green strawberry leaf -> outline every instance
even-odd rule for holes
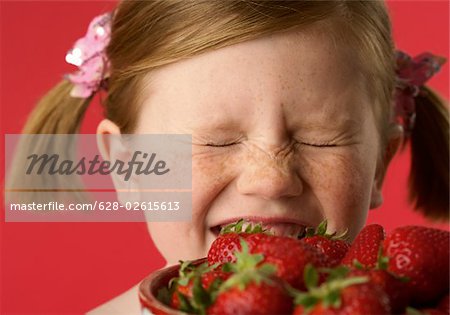
[[[305,230],[305,237],[320,236],[333,240],[342,240],[346,241],[348,238],[348,228],[340,234],[336,236],[337,232],[336,231],[332,233],[331,234],[327,233],[328,224],[326,219],[325,219],[315,228],[311,227],[307,227]]]
[[[353,261],[353,266],[357,268],[355,269],[364,270],[366,269],[364,265],[362,264],[355,258]]]
[[[227,272],[234,272],[234,264],[233,264],[229,262],[222,264],[222,271]]]
[[[188,277],[183,277],[185,278],[180,278],[177,283],[178,283],[178,285],[184,286],[188,285],[190,278]]]
[[[340,266],[330,269],[328,269],[328,278],[327,278],[329,282],[334,281],[332,280],[342,279],[348,274],[349,270],[349,268],[343,265],[340,265]]]
[[[209,272],[214,269],[220,265],[218,263],[208,266],[207,261],[197,266],[193,266],[192,261],[181,261],[180,260],[181,264],[179,272],[179,277],[173,278],[169,281],[169,288],[172,288],[175,284],[179,285],[184,286],[188,285],[189,281],[196,276],[200,276],[205,273]]]
[[[382,270],[386,270],[388,269],[389,257],[383,255],[383,249],[382,244],[380,244],[377,257],[377,262],[375,268],[376,269]]]
[[[241,219],[236,223],[235,228],[235,232],[238,233],[242,232],[242,227],[244,223],[244,221],[245,220]]]
[[[308,289],[313,289],[311,288],[317,287],[318,282],[319,278],[319,275],[315,268],[310,264],[307,264],[304,270],[304,280],[305,284]]]
[[[316,230],[316,235],[325,235],[327,230],[327,220],[323,220],[318,226]]]
[[[184,277],[186,274],[188,272],[192,270],[192,262],[190,261],[184,261],[180,260],[180,266],[179,273],[180,277]]]
[[[219,289],[219,293],[225,291],[231,288],[237,288],[241,290],[244,290],[248,284],[253,283],[259,284],[263,281],[271,285],[273,280],[269,278],[276,272],[276,266],[268,263],[260,264],[264,259],[263,254],[250,254],[247,242],[241,238],[240,241],[241,247],[240,251],[235,252],[235,256],[236,260],[235,263],[224,263],[221,270],[234,273],[227,280],[222,283]]]
[[[157,293],[157,298],[158,300],[166,305],[170,305],[171,298],[171,294],[170,290],[166,287],[162,287],[164,288],[159,289]]]
[[[261,223],[255,224],[250,223],[252,222],[248,222],[248,224],[244,230],[243,228],[243,224],[247,222],[243,219],[240,219],[236,222],[234,222],[227,225],[221,228],[220,235],[226,234],[229,233],[247,233],[252,234],[261,233],[272,234],[267,231],[267,230],[262,227]]]
[[[307,227],[305,231],[305,237],[311,237],[317,234],[316,233],[316,232],[314,228],[312,227]]]
[[[194,306],[197,310],[201,311],[201,309],[206,309],[212,303],[210,293],[204,289],[201,282],[201,277],[199,276],[194,278],[193,289],[193,302]]]
[[[412,307],[407,307],[406,310],[406,315],[423,315],[425,314],[420,311]]]
[[[316,297],[312,295],[306,294],[301,294],[295,299],[294,303],[297,305],[301,305],[305,308],[306,312],[308,312],[319,302],[319,298]]]
[[[170,279],[168,283],[168,288],[171,289],[175,287],[179,280],[179,278],[178,277],[174,277]]]
[[[327,283],[329,286],[329,290],[334,290],[338,289],[339,290],[353,285],[365,283],[369,281],[369,278],[365,276],[361,276],[363,277],[351,277],[338,280]]]
[[[340,291],[341,290],[332,290],[325,296],[324,301],[324,306],[328,308],[329,307],[338,308],[341,306]]]
[[[397,277],[399,276],[395,277],[402,282],[405,283],[409,282],[411,279],[409,278],[410,277],[404,276]]]
[[[214,303],[214,302],[217,297],[221,284],[225,281],[220,278],[217,278],[213,280],[208,289],[208,291],[211,297],[211,302]]]
[[[325,308],[331,307],[334,308],[339,308],[341,305],[340,293],[343,288],[357,284],[368,282],[368,277],[353,277],[345,278],[349,270],[346,266],[340,266],[332,269],[326,268],[318,269],[327,272],[329,275],[327,281],[319,286],[317,286],[318,280],[318,274],[312,266],[308,265],[305,268],[304,273],[305,283],[308,290],[307,292],[300,292],[287,286],[287,290],[290,295],[294,297],[294,302],[296,305],[300,304],[308,311],[321,300]]]
[[[259,265],[258,272],[259,272],[267,277],[268,277],[276,273],[277,269],[278,268],[274,265],[269,263],[265,263],[260,266]]]
[[[262,254],[250,254],[249,249],[247,242],[241,238],[240,241],[241,247],[241,251],[236,251],[234,255],[235,255],[236,260],[234,264],[230,264],[231,271],[237,272],[246,270],[253,269],[262,261],[263,261],[264,257]]]
[[[186,296],[177,291],[176,293],[178,298],[180,302],[180,306],[179,309],[184,312],[189,313],[194,313],[195,311],[193,307]]]

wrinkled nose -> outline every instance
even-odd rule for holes
[[[271,200],[286,197],[294,197],[300,195],[303,190],[303,184],[300,177],[295,168],[293,157],[293,153],[276,155],[259,152],[255,153],[249,154],[242,162],[242,170],[237,182],[237,189],[241,194],[258,196],[264,199]]]

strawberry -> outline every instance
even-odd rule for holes
[[[447,315],[449,314],[441,311],[442,310],[436,309],[427,308],[425,309],[421,309],[420,312],[423,315]]]
[[[327,232],[327,222],[325,219],[316,229],[312,228],[306,228],[306,236],[302,240],[302,242],[306,243],[316,248],[328,258],[328,263],[330,267],[334,267],[338,265],[341,261],[347,252],[350,246],[345,240],[346,235],[346,231],[340,235],[336,235],[336,232],[329,234]]]
[[[262,254],[250,254],[247,242],[241,241],[241,251],[233,253],[237,259],[235,264],[227,263],[223,265],[224,270],[233,272],[233,275],[223,282],[214,296],[214,303],[206,309],[207,314],[219,314],[223,315],[232,314],[286,314],[292,312],[292,300],[285,290],[282,282],[274,276],[277,267],[263,262],[264,258]]]
[[[269,235],[260,239],[256,244],[252,250],[252,253],[259,253],[263,254],[265,263],[269,263],[275,265],[277,269],[276,275],[294,287],[300,289],[304,289],[305,287],[303,280],[303,273],[305,266],[309,263],[316,267],[329,267],[327,259],[315,248],[306,243],[290,237],[274,236]],[[254,236],[250,236],[247,240],[251,241]]]
[[[254,226],[249,225],[245,230],[247,232],[242,232],[242,228],[243,220],[239,220],[237,223],[227,226],[217,239],[212,244],[208,254],[208,260],[209,264],[235,261],[234,253],[241,249],[240,242],[241,239],[245,240],[251,253],[256,253],[263,254],[265,263],[271,263],[277,267],[276,275],[286,281],[291,285],[297,288],[304,288],[302,275],[303,270],[307,263],[311,263],[317,267],[328,267],[329,264],[325,256],[320,253],[319,250],[310,245],[292,237],[271,235],[266,233],[259,224]]]
[[[292,311],[292,301],[285,291],[281,283],[274,279],[271,284],[265,283],[255,284],[257,283],[251,283],[242,290],[236,287],[219,294],[213,305],[207,310],[207,314],[219,314],[224,315],[228,314],[232,315],[237,314],[247,314],[251,315],[256,314],[290,314]]]
[[[408,287],[411,292],[411,297],[414,304],[420,306],[429,303],[436,302],[449,291],[449,248],[450,232],[431,228],[416,226],[405,226],[396,229],[385,239],[383,245],[384,255],[389,257],[388,270],[393,273],[400,276],[409,278],[410,280]]]
[[[341,263],[346,266],[353,267],[355,260],[365,268],[372,268],[376,265],[378,258],[379,249],[381,244],[384,239],[385,235],[384,228],[380,225],[376,224],[372,224],[364,227],[357,236],[344,257]]]
[[[350,268],[352,269],[350,273],[353,276],[367,276],[370,282],[380,286],[386,293],[389,298],[390,306],[394,313],[400,313],[404,311],[409,302],[410,296],[407,282],[410,280],[405,277],[400,277],[392,273],[387,270],[388,266],[389,258],[383,255],[383,249],[381,244],[379,247],[377,260],[374,266],[368,268],[361,264],[358,260],[354,260],[353,264]],[[372,261],[370,265],[373,265]]]
[[[171,296],[170,305],[175,308],[185,311],[194,311],[202,308],[201,303],[209,304],[205,299],[201,300],[197,296],[193,297],[195,292],[198,296],[205,296],[208,290],[214,290],[217,286],[228,278],[230,274],[218,269],[216,265],[208,266],[206,262],[198,266],[193,266],[189,260],[181,264],[179,273],[179,277],[172,279],[169,284],[172,292]]]
[[[438,305],[438,309],[446,313],[446,314],[450,314],[450,301],[449,294],[446,294],[440,301]]]
[[[244,231],[243,228],[244,220],[241,219],[235,223],[229,224],[222,229],[217,239],[212,244],[208,252],[207,259],[210,265],[217,263],[233,262],[235,261],[234,252],[241,249],[240,244],[240,239],[246,239],[252,234],[259,235],[266,232],[259,223],[255,225],[249,224]],[[259,236],[252,237],[252,241],[247,241],[250,248],[253,248],[253,243],[258,240]]]
[[[419,310],[411,307],[408,307],[406,311],[406,315],[446,315],[450,314],[442,311],[442,310],[431,308],[423,308]]]
[[[378,285],[387,295],[389,299],[390,307],[393,313],[401,313],[405,311],[405,309],[409,302],[409,296],[407,288],[408,283],[403,279],[398,278],[391,274],[385,270],[378,269],[362,270],[356,269],[350,271],[349,276],[358,277],[368,277],[370,283]]]
[[[334,269],[330,273],[329,279],[318,287],[318,272],[308,265],[305,269],[305,280],[308,290],[307,292],[296,292],[291,290],[291,294],[295,296],[295,306],[294,315],[301,315],[305,314],[312,315],[351,315],[390,314],[389,300],[386,294],[379,286],[369,282],[369,277],[348,277],[346,268],[339,267]]]

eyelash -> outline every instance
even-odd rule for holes
[[[331,143],[311,143],[301,142],[297,142],[298,145],[304,145],[312,147],[323,148],[335,147],[338,145]],[[237,142],[233,142],[231,143],[217,144],[211,143],[207,143],[206,146],[213,147],[219,147],[217,148],[224,147],[228,147],[239,143]]]
[[[217,144],[211,143],[207,143],[206,146],[213,147],[226,147],[231,146],[239,143],[237,142],[233,142],[231,143]]]
[[[333,143],[311,143],[301,142],[297,142],[297,144],[302,145],[310,146],[312,147],[323,148],[336,147],[337,145]]]

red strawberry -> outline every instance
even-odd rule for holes
[[[350,246],[345,240],[346,231],[340,235],[336,235],[336,232],[332,234],[326,233],[327,227],[327,221],[325,220],[316,229],[310,228],[307,229],[305,238],[302,239],[302,241],[316,248],[328,258],[328,262],[330,267],[334,267],[338,265],[341,261],[347,252]]]
[[[188,265],[184,264],[180,267],[180,277],[174,279],[176,286],[173,291],[170,304],[172,307],[186,311],[190,311],[190,305],[192,302],[194,287],[197,280],[201,285],[204,290],[215,289],[211,287],[217,286],[231,275],[219,269],[212,269],[212,267],[206,267],[206,263],[196,267],[190,266],[188,261]]]
[[[442,312],[442,311],[438,309],[428,308],[423,308],[419,310],[412,308],[408,308],[406,312],[406,315],[448,315],[448,313]]]
[[[350,271],[349,276],[357,277],[362,277],[366,276],[369,278],[369,282],[378,285],[386,293],[388,297],[391,310],[395,313],[402,313],[405,309],[409,302],[409,297],[407,287],[408,283],[405,281],[396,277],[388,272],[384,270],[377,269],[365,270],[360,270],[357,269]]]
[[[228,271],[233,272],[233,275],[220,285],[217,292],[213,296],[214,301],[212,305],[207,308],[207,314],[223,315],[232,314],[286,314],[292,312],[292,299],[287,293],[280,279],[274,277],[276,269],[274,266],[263,262],[263,255],[259,254],[250,254],[248,246],[244,240],[241,244],[241,252],[235,252],[236,262],[232,264],[227,262],[223,268]]]
[[[316,271],[308,266],[305,270],[305,281],[308,288],[308,292],[296,292],[294,315],[301,315],[305,314],[312,315],[371,315],[390,314],[389,300],[385,292],[377,285],[369,282],[368,277],[353,277],[330,275],[328,280],[319,287],[317,287],[318,276]],[[341,272],[342,268],[338,268],[334,270]]]
[[[242,229],[244,221],[242,219],[237,222],[227,225],[221,231],[217,239],[212,244],[208,252],[207,259],[209,264],[232,262],[236,261],[233,252],[240,250],[240,239],[245,239],[252,250],[255,241],[258,241],[259,236],[253,237],[251,242],[247,240],[248,236],[253,235],[260,235],[265,232],[260,224],[254,225],[249,224],[245,230]]]
[[[421,305],[436,302],[449,291],[449,248],[450,232],[431,228],[416,226],[406,226],[395,229],[384,241],[383,246],[385,256],[389,257],[388,270],[393,273],[400,276],[409,278],[410,280],[408,287],[411,292],[412,302],[416,305]]]
[[[207,310],[207,314],[224,315],[228,314],[232,315],[239,314],[247,314],[251,315],[256,314],[290,314],[292,311],[292,300],[278,281],[274,280],[272,284],[263,283],[257,284],[253,282],[246,286],[244,290],[239,289],[238,287],[232,288],[224,292],[219,294],[213,305]]]
[[[247,233],[241,233],[243,220],[241,220],[236,223],[225,228],[225,232],[220,235],[213,243],[208,254],[208,261],[210,264],[220,262],[234,262],[235,258],[234,253],[241,249],[240,240],[243,239],[247,244],[251,253],[259,253],[264,255],[264,262],[274,264],[277,268],[276,275],[286,281],[291,285],[297,288],[304,288],[302,276],[304,267],[309,263],[317,267],[330,267],[327,259],[315,248],[295,238],[284,236],[276,236],[265,233],[260,225],[252,226],[246,228]]]
[[[179,299],[188,299],[188,300],[193,298],[193,289],[196,277],[196,275],[188,280],[188,282],[186,285],[178,284],[175,290],[172,295],[171,306],[177,309],[181,309],[182,303],[185,302]],[[211,285],[217,285],[213,282],[219,279],[221,280],[216,284],[218,284],[224,281],[230,277],[230,274],[219,270],[213,270],[206,273],[199,275],[202,287],[206,290],[211,289]],[[180,296],[181,293],[184,296]]]
[[[303,275],[304,269],[307,264],[311,264],[316,267],[329,267],[327,258],[316,249],[308,244],[294,238],[278,236],[266,236],[259,239],[259,240],[251,251],[253,253],[259,253],[263,254],[264,258],[263,262],[272,264],[277,267],[276,275],[287,282],[295,288],[304,289]],[[247,240],[252,241],[253,236],[249,236]]]
[[[442,311],[447,314],[450,314],[450,301],[449,294],[446,294],[440,301],[438,307],[438,309]]]
[[[347,253],[342,260],[342,264],[350,267],[354,267],[354,261],[357,260],[363,267],[368,268],[374,268],[377,262],[380,246],[385,236],[384,230],[382,226],[377,224],[371,224],[363,228],[357,236],[349,249]]]

